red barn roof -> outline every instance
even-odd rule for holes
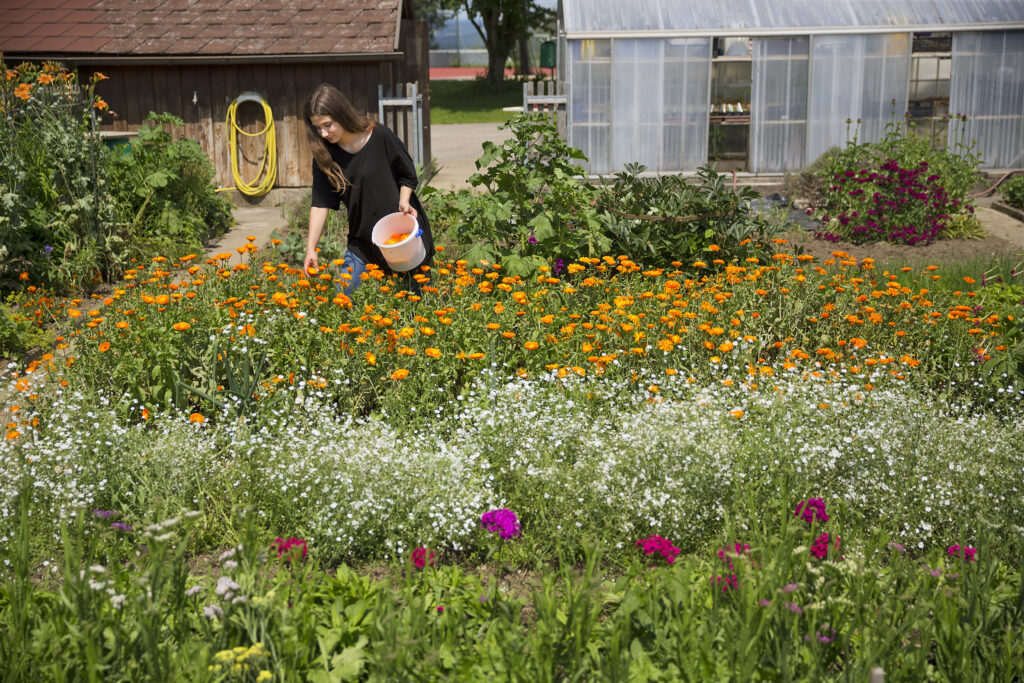
[[[0,0],[0,52],[9,57],[52,58],[79,56],[149,58],[165,57],[322,55],[391,53],[396,51],[403,0]]]

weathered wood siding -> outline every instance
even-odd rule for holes
[[[197,140],[216,168],[218,185],[233,186],[226,117],[228,105],[246,91],[257,91],[271,107],[275,125],[278,172],[276,187],[299,187],[311,185],[312,159],[307,142],[303,111],[305,97],[322,82],[332,84],[346,94],[357,109],[365,111],[374,119],[377,115],[377,85],[400,82],[409,68],[403,62],[369,61],[363,62],[260,64],[228,64],[112,65],[80,68],[83,78],[88,79],[91,71],[101,71],[110,78],[97,86],[97,93],[105,99],[118,117],[102,126],[105,131],[134,131],[143,123],[149,112],[168,112],[182,119],[185,125],[175,128],[174,135]],[[256,179],[265,144],[263,137],[238,136],[242,139],[240,169],[242,179],[251,183]],[[248,102],[237,107],[237,121],[243,130],[253,133],[265,128],[264,111],[258,103]],[[388,122],[405,141],[408,134],[405,122]],[[424,134],[428,136],[429,119],[424,120]]]

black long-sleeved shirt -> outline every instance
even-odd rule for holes
[[[342,194],[334,190],[327,175],[313,161],[312,206],[337,210],[342,203],[347,207],[349,227],[348,248],[367,263],[373,263],[387,270],[387,263],[380,251],[372,242],[371,235],[374,224],[383,217],[398,210],[400,186],[405,186],[415,190],[417,183],[415,166],[403,143],[390,129],[379,123],[374,125],[369,138],[361,150],[352,155],[333,143],[327,145],[333,160],[340,166],[349,184]],[[428,217],[415,191],[409,202],[416,211],[426,251],[425,263],[430,263],[435,252]]]

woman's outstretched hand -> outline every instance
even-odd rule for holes
[[[304,261],[304,273],[307,275],[313,272],[317,272],[319,269],[317,253],[315,252],[307,252]]]

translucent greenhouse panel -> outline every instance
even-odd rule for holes
[[[662,40],[630,40],[616,39],[612,47],[612,91],[613,113],[611,166],[618,171],[628,163],[635,162],[643,164],[650,170],[660,170],[662,111],[664,106],[661,84],[664,77],[664,44]]]
[[[689,0],[561,0],[565,29],[573,39],[593,32],[636,33],[655,31],[680,37],[706,34],[712,32],[745,35],[769,34],[776,35],[813,34],[821,31],[863,34],[868,29],[898,32],[912,26],[920,30],[948,30],[949,26],[1012,24],[1021,22],[1021,0],[716,0],[712,2],[696,2]]]
[[[1014,168],[1024,166],[1024,31],[1003,32],[960,33],[954,34],[950,111],[967,115],[967,121],[962,124],[952,120],[948,134],[948,142],[952,148],[959,142],[975,141],[985,168]]]
[[[695,169],[706,163],[708,128],[708,91],[710,75],[711,39],[662,40],[658,39],[617,39],[612,42],[612,169],[621,170],[627,163],[638,162],[655,171],[675,172]]]
[[[611,40],[569,40],[567,44],[569,67],[568,75],[570,99],[568,143],[582,150],[589,160],[583,167],[589,174],[602,174],[610,172],[611,84]]]
[[[814,36],[811,47],[810,90],[808,117],[806,163],[811,163],[832,146],[843,146],[855,136],[861,141],[878,141],[883,136],[887,125],[901,119],[907,107],[911,34],[874,34],[870,35],[834,35]]]
[[[796,170],[804,166],[807,102],[809,39],[805,37],[757,38],[754,43],[752,78],[750,169],[756,172]]]
[[[709,96],[711,72],[711,39],[671,39],[665,41],[666,71],[662,86],[664,107],[662,113],[663,131],[661,171],[694,170],[706,164],[708,155],[709,111]]]

